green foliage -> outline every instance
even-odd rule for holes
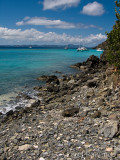
[[[109,63],[114,65],[117,69],[120,69],[120,0],[119,1],[115,1],[116,6],[115,10],[116,14],[116,18],[117,18],[115,25],[113,27],[112,31],[109,33],[107,33],[107,39],[108,47],[106,57]]]

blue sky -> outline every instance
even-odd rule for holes
[[[36,44],[76,44],[80,44],[88,46],[94,46],[100,43],[106,39],[105,32],[111,30],[114,23],[116,19],[114,9],[115,11],[115,5],[113,0],[82,0],[0,0],[0,44],[31,44],[29,43]]]

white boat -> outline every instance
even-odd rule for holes
[[[97,48],[96,51],[105,51],[100,48]]]
[[[67,46],[63,49],[67,50],[69,48]]]
[[[29,46],[30,50],[32,47],[33,46]]]
[[[79,51],[87,51],[87,48],[83,47],[80,47],[76,50]]]

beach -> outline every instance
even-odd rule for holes
[[[120,115],[119,111],[120,93],[120,85],[119,76],[113,73],[113,68],[108,66],[107,62],[102,59],[91,55],[87,61],[70,66],[81,71],[77,73],[69,75],[63,75],[60,79],[55,75],[45,76],[41,76],[37,78],[39,81],[43,80],[47,83],[43,86],[37,86],[33,88],[37,91],[38,100],[30,97],[31,96],[23,95],[18,95],[18,100],[22,96],[27,102],[25,108],[19,108],[15,111],[10,110],[5,116],[1,114],[0,123],[0,159],[9,159],[14,160],[18,159],[31,160],[29,159],[38,160],[77,160],[81,159],[90,160],[106,159],[112,160],[120,158],[120,142],[119,140],[120,136],[119,123]]]

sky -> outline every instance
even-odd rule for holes
[[[42,44],[51,45],[56,45],[79,44],[91,47],[91,46],[95,46],[100,43],[106,40],[106,36],[105,31],[110,32],[114,24],[116,19],[115,14],[115,7],[114,0],[95,0],[97,1],[91,0],[0,0],[0,45],[26,45],[30,44],[35,45],[33,44],[44,45]]]

